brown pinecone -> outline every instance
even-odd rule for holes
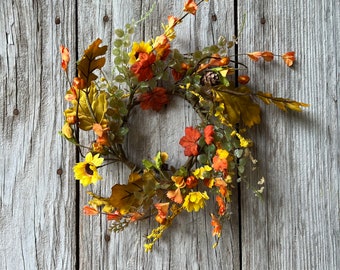
[[[202,76],[200,81],[201,85],[206,86],[214,86],[219,84],[220,83],[219,78],[219,76],[215,73],[211,71],[208,71]]]

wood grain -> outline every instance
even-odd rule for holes
[[[74,16],[74,6],[66,4],[50,4],[45,1],[1,1],[0,28],[1,41],[0,50],[0,130],[1,134],[0,147],[1,154],[0,167],[0,269],[72,269],[75,263],[75,215],[74,198],[75,192],[69,165],[75,161],[70,154],[70,148],[56,132],[63,126],[63,117],[60,113],[64,106],[64,90],[67,86],[60,68],[59,45],[66,42],[74,46],[75,27]],[[60,24],[55,24],[55,17],[60,17]]]
[[[106,218],[83,216],[81,208],[89,199],[83,187],[77,195],[72,169],[75,159],[75,149],[56,134],[65,122],[61,113],[67,105],[63,97],[68,84],[60,68],[59,44],[63,44],[71,49],[70,77],[74,74],[76,57],[98,36],[109,46],[106,74],[111,75],[113,31],[148,11],[153,1],[129,0],[78,1],[78,7],[71,1],[17,0],[0,2],[0,188],[0,269],[230,269],[340,269],[338,251],[340,247],[339,192],[340,159],[339,140],[339,41],[340,9],[338,0],[320,1],[289,0],[285,1],[237,1],[239,27],[242,15],[246,13],[246,25],[239,38],[238,49],[240,53],[258,50],[269,50],[279,54],[295,49],[297,60],[293,68],[287,68],[279,57],[272,63],[253,63],[245,57],[239,59],[250,67],[251,85],[257,89],[309,103],[311,107],[302,113],[284,113],[275,108],[263,106],[262,124],[251,131],[250,135],[256,143],[252,154],[260,161],[259,168],[248,180],[254,185],[263,175],[266,179],[264,202],[259,201],[245,185],[241,185],[241,217],[235,202],[232,219],[225,226],[220,245],[215,249],[211,248],[213,241],[209,215],[211,204],[199,215],[185,215],[176,221],[150,255],[143,252],[144,237],[156,224],[151,219],[117,234],[108,234]],[[130,158],[138,163],[143,157],[152,158],[158,150],[168,151],[171,165],[181,164],[183,154],[178,142],[184,133],[184,127],[197,123],[197,117],[184,101],[176,100],[159,113],[135,110],[130,123],[130,132],[125,145]],[[189,16],[179,27],[174,46],[182,51],[190,52],[216,42],[219,34],[231,38],[234,32],[233,1],[210,1],[202,5],[196,16]],[[178,16],[184,1],[158,1],[155,10],[147,20],[139,25],[134,39],[148,39],[161,33],[161,23],[171,14]],[[129,171],[120,165],[102,172],[105,180],[88,189],[107,197],[114,182],[126,182]],[[80,195],[80,206],[76,203]],[[235,190],[234,202],[238,195]]]
[[[286,68],[279,57],[274,63],[250,63],[249,59],[244,59],[249,66],[253,86],[260,90],[272,92],[279,96],[285,96],[312,104],[304,113],[284,113],[274,108],[264,108],[263,122],[256,130],[254,139],[257,143],[255,156],[260,160],[260,170],[251,181],[255,184],[262,175],[267,179],[264,203],[259,202],[255,197],[250,196],[250,191],[242,190],[242,269],[336,269],[340,267],[337,257],[339,246],[339,120],[339,69],[339,55],[337,51],[339,36],[339,5],[338,1],[245,1],[239,1],[239,15],[246,13],[247,18],[245,30],[242,34],[239,44],[240,51],[247,52],[258,50],[269,50],[279,54],[292,50],[296,51],[297,63],[291,68]],[[265,24],[261,24],[261,18],[265,18]]]

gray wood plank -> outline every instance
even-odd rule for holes
[[[81,255],[80,269],[142,269],[218,269],[239,268],[238,218],[236,207],[231,221],[225,225],[224,236],[219,245],[215,250],[211,248],[214,241],[211,235],[209,208],[197,215],[186,215],[178,219],[155,247],[153,253],[147,254],[143,250],[144,236],[156,225],[154,220],[149,220],[141,224],[127,228],[124,232],[110,235],[110,241],[105,241],[107,226],[105,218],[81,216],[80,230],[81,242]],[[196,116],[182,100],[174,102],[158,114],[154,112],[147,112],[136,109],[130,124],[130,131],[127,143],[128,153],[134,161],[140,163],[141,159],[148,157],[152,158],[159,150],[168,151],[171,165],[177,165],[181,163],[183,154],[177,141],[184,135],[184,127],[193,124],[198,120]],[[81,1],[78,8],[79,14],[79,43],[80,53],[95,37],[101,37],[104,43],[110,46],[112,42],[114,28],[122,27],[133,19],[137,19],[152,6],[152,2],[146,1],[103,1],[96,3],[89,1]],[[198,12],[196,19],[190,15],[178,28],[177,38],[173,46],[187,52],[209,45],[216,41],[218,36],[228,34],[231,39],[232,32],[226,33],[226,28],[233,30],[232,1],[214,1],[202,4],[202,10]],[[161,33],[161,22],[167,23],[167,16],[172,14],[178,16],[183,7],[184,1],[159,1],[151,17],[141,24],[135,36],[137,41],[143,38],[148,39]],[[129,172],[120,166],[109,169],[104,175],[105,180],[97,184],[92,190],[104,196],[109,196],[111,187],[115,181],[125,182]],[[81,189],[81,204],[86,204],[89,198]],[[210,17],[215,12],[217,16],[217,22],[212,22]],[[102,18],[107,14],[109,21],[105,23]],[[109,63],[113,62],[108,53]]]
[[[55,79],[63,77],[60,66],[59,46],[62,42],[74,47],[75,35],[74,6],[67,4],[51,4],[44,1],[1,1],[0,6],[0,108],[0,149],[1,153],[0,162],[0,269],[72,269],[75,263],[75,228],[74,185],[71,181],[70,163],[75,161],[69,154],[71,149],[56,132],[63,126],[63,117],[60,113],[66,103],[63,98],[67,80]],[[60,17],[60,24],[55,24],[55,17]]]
[[[246,190],[242,190],[242,268],[247,269],[340,269],[338,255],[339,251],[339,163],[339,68],[339,1],[301,1],[239,1],[239,15],[246,14],[247,18],[245,30],[242,34],[239,43],[240,52],[247,52],[259,50],[269,50],[280,54],[295,49],[297,59],[296,64],[290,69],[285,67],[280,58],[273,63],[251,63],[247,58],[243,61],[248,64],[253,86],[260,90],[272,92],[279,96],[284,96],[310,103],[311,107],[302,113],[284,113],[274,108],[264,108],[263,122],[255,131],[254,139],[256,143],[254,155],[260,160],[258,173],[250,180],[255,184],[262,175],[266,178],[265,201],[261,203]],[[261,18],[265,18],[265,24],[261,24]]]

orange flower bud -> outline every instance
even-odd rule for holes
[[[272,61],[274,59],[274,55],[273,53],[268,51],[264,51],[263,53],[262,51],[262,56],[265,61],[268,62]]]
[[[103,136],[99,136],[96,141],[97,143],[102,145],[104,146],[108,146],[110,145],[109,138],[107,132],[105,132],[104,131]]]
[[[159,224],[164,225],[166,223],[167,219],[165,218],[160,217],[162,216],[157,215],[156,214],[155,219]]]
[[[98,153],[102,153],[104,152],[104,148],[102,144],[96,142],[92,144],[92,148],[94,152]]]
[[[250,79],[250,77],[246,75],[241,75],[239,76],[238,77],[238,81],[239,83],[244,85],[248,83]]]
[[[71,125],[76,123],[77,121],[77,117],[74,115],[67,115],[66,120],[67,123]]]
[[[59,47],[62,58],[62,61],[61,66],[64,71],[67,71],[69,61],[70,61],[69,49],[66,47],[62,45]]]

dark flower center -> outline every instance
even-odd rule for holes
[[[93,175],[93,171],[90,167],[90,165],[88,162],[85,166],[85,170],[88,175]]]

